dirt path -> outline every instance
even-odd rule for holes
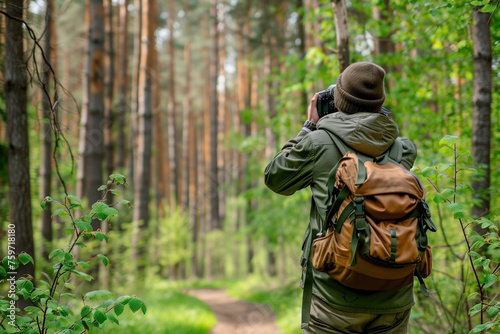
[[[274,323],[275,317],[268,306],[262,304],[250,303],[235,299],[225,294],[224,289],[194,289],[188,291],[189,294],[203,301],[212,309],[215,314],[217,319],[217,323],[211,330],[210,334],[278,334],[278,329]]]

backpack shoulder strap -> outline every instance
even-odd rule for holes
[[[397,162],[397,163],[401,163],[402,159],[403,150],[403,146],[402,141],[400,137],[397,137],[393,144],[392,144],[388,150],[388,154],[389,158]]]

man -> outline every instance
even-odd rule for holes
[[[295,138],[289,140],[265,169],[265,184],[277,194],[290,195],[303,188],[310,187],[312,196],[309,225],[304,237],[303,256],[300,260],[305,273],[310,253],[311,240],[318,232],[320,222],[325,219],[328,193],[327,188],[328,174],[342,157],[342,153],[332,140],[328,132],[337,136],[349,147],[368,156],[376,157],[387,151],[399,134],[398,125],[385,114],[381,112],[385,98],[384,83],[385,71],[378,65],[366,62],[358,62],[349,66],[338,76],[334,92],[334,103],[339,111],[319,118],[316,105],[318,94],[314,94],[307,111],[307,119],[302,129]],[[407,333],[411,308],[414,304],[413,293],[413,283],[399,290],[377,291],[367,291],[347,288],[327,275],[312,268],[312,297],[310,309],[304,309],[306,321],[301,325],[305,333]],[[416,157],[416,146],[409,140],[403,139],[403,157],[401,163],[407,168],[411,168]],[[304,286],[304,274],[300,285]]]

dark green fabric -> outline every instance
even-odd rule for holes
[[[290,195],[301,189],[309,187],[312,193],[312,197],[309,224],[304,239],[303,247],[304,254],[309,254],[312,237],[317,235],[320,230],[320,223],[325,220],[328,197],[327,181],[329,173],[343,155],[327,133],[329,131],[340,138],[346,144],[363,154],[375,157],[380,155],[388,149],[397,137],[399,132],[395,122],[380,114],[368,113],[358,113],[351,115],[339,112],[323,117],[317,124],[319,130],[311,132],[303,130],[295,137],[286,142],[282,149],[268,165],[265,170],[265,183],[270,189],[279,194]],[[350,289],[333,280],[326,274],[310,268],[313,278],[313,294],[326,301],[335,308],[346,311],[385,314],[404,311],[410,308],[414,304],[413,297],[413,285],[397,290],[374,292]],[[402,161],[410,168],[416,157],[416,149],[414,144],[407,139],[403,139]],[[304,267],[309,259],[305,255],[301,259],[301,263]]]

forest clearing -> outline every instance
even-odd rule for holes
[[[272,160],[302,149],[327,120],[348,112],[329,109],[309,123],[316,92],[338,108],[341,77],[352,64],[377,64],[381,67],[382,97],[377,113],[387,118],[399,138],[409,138],[416,148],[408,169],[417,177],[437,231],[425,237],[432,249],[432,273],[423,281],[411,278],[409,334],[500,333],[500,199],[500,88],[500,0],[296,0],[5,0],[0,5],[0,260],[0,333],[74,334],[79,333],[164,333],[185,334],[254,333],[258,334],[301,333],[302,293],[312,266],[307,240],[319,238],[311,221],[325,219],[328,198],[316,195],[317,169],[298,179],[296,188],[270,187],[267,177]],[[353,227],[360,215],[358,210],[347,218]],[[374,128],[368,129],[382,142],[384,134]],[[389,156],[395,137],[380,156]],[[395,163],[405,165],[403,153]],[[348,135],[366,125],[359,123]]]

